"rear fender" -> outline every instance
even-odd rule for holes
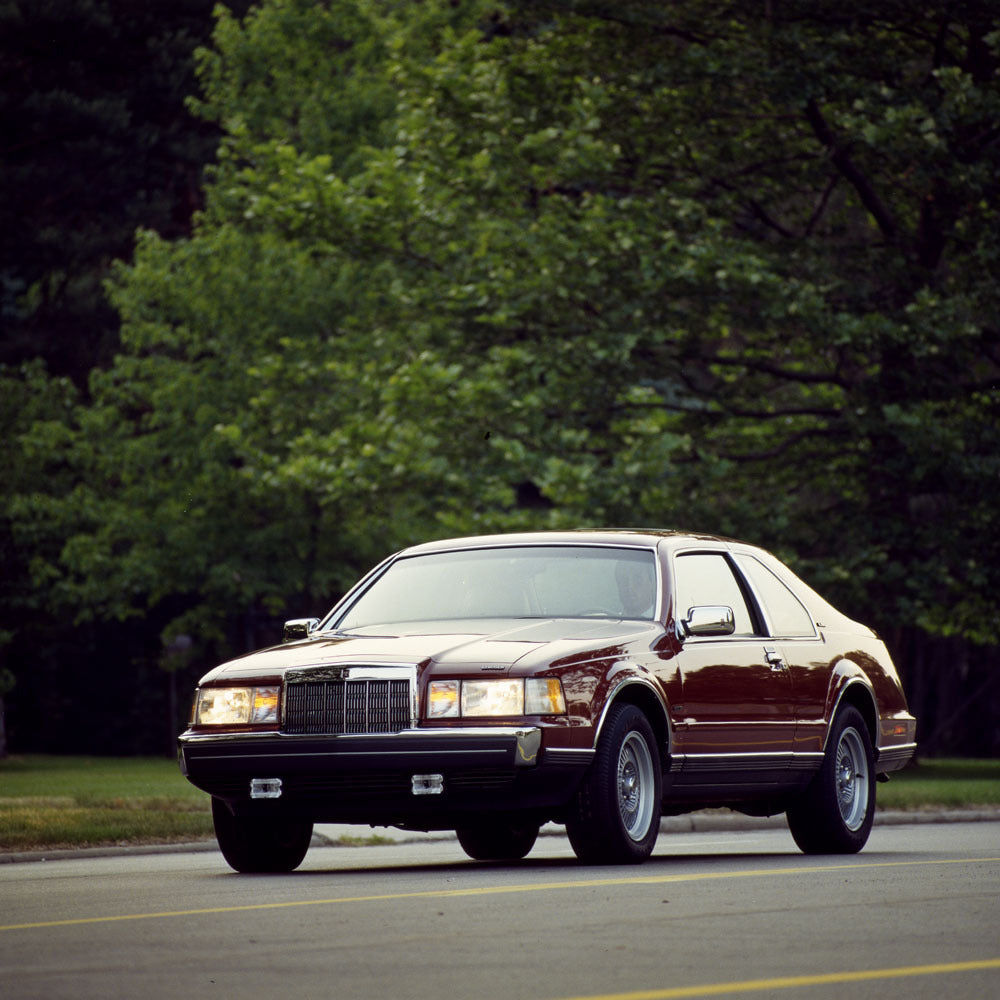
[[[870,681],[858,665],[850,660],[842,659],[834,668],[828,693],[825,714],[826,729],[823,748],[825,753],[833,719],[843,705],[853,705],[861,714],[865,721],[873,748],[877,746],[879,733],[878,712],[874,690]]]

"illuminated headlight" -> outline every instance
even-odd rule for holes
[[[192,724],[200,725],[278,724],[279,716],[279,688],[275,686],[259,687],[206,687],[199,691],[192,716]]]
[[[427,717],[432,719],[443,718],[565,714],[566,708],[561,681],[557,678],[453,680],[431,681],[428,692]]]
[[[490,680],[463,681],[461,689],[461,715],[466,716],[510,716],[524,714],[524,684],[522,679],[494,679]]]

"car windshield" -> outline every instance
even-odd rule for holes
[[[331,625],[341,630],[400,622],[465,619],[544,617],[600,617],[654,619],[657,593],[653,551],[612,547],[569,545],[565,546],[523,546],[439,552],[403,557],[391,563]]]

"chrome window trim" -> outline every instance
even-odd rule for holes
[[[386,559],[375,567],[351,588],[323,618],[309,637],[315,637],[324,632],[336,632],[338,627],[332,623],[341,620],[359,598],[368,590],[370,586],[396,563],[408,559],[462,552],[487,551],[502,549],[557,548],[629,550],[647,552],[653,561],[656,584],[656,593],[653,607],[657,613],[661,607],[665,591],[665,585],[658,556],[658,547],[647,543],[624,541],[584,541],[543,539],[514,542],[498,538],[495,542],[487,541],[470,545],[461,545],[425,551],[404,550]],[[632,618],[608,616],[606,620],[629,620],[661,622],[654,612],[654,618]],[[472,617],[470,621],[481,620]]]
[[[753,598],[762,616],[769,637],[781,641],[818,641],[821,637],[812,614],[807,606],[788,584],[761,560],[751,553],[733,550],[732,554],[736,567]],[[740,558],[752,559],[759,564],[763,571],[770,573],[788,592],[804,612],[813,630],[811,635],[788,635],[776,633],[770,618],[767,607],[749,574],[745,572],[740,562]]]
[[[688,609],[681,609],[676,606],[678,573],[676,564],[681,557],[693,555],[722,555],[728,565],[738,588],[741,582],[748,583],[745,576],[737,565],[732,561],[733,553],[729,546],[721,543],[686,546],[674,549],[670,555],[670,571],[673,585],[671,596],[675,605],[673,609],[677,630],[685,644],[692,641],[701,642],[710,642],[757,641],[769,639],[771,635],[749,635],[737,634],[725,636],[691,636],[684,634],[683,621]],[[770,628],[755,590],[750,588],[752,598],[761,614],[765,627]],[[751,609],[748,605],[745,611],[753,618]],[[747,603],[745,594],[743,604]]]
[[[818,634],[813,637],[787,637],[767,635],[754,635],[750,636],[740,635],[706,636],[689,635],[685,634],[682,639],[685,645],[689,643],[698,643],[715,642],[719,643],[750,642],[763,644],[770,643],[779,643],[784,644],[794,642],[811,643],[819,645],[823,644],[823,637]]]
[[[672,578],[676,580],[676,560],[682,556],[696,554],[719,554],[727,558],[731,570],[746,587],[760,615],[767,634],[762,635],[700,636],[684,636],[684,642],[718,642],[729,643],[743,640],[771,639],[782,642],[810,642],[821,645],[823,637],[810,609],[790,585],[752,552],[719,543],[715,546],[709,544],[687,546],[673,550],[670,555],[670,570]],[[775,632],[766,606],[752,580],[740,564],[739,557],[755,559],[766,572],[770,572],[780,584],[786,588],[796,602],[801,606],[813,629],[813,634],[797,636],[779,634]],[[675,607],[674,616],[680,629],[682,611]]]

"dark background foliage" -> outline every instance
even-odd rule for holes
[[[274,0],[213,11],[209,2],[50,1],[0,4],[0,125],[4,198],[0,206],[0,560],[0,699],[6,694],[7,741],[14,750],[168,751],[196,677],[218,659],[273,640],[283,618],[321,611],[366,567],[395,547],[432,536],[514,528],[654,524],[733,534],[771,548],[844,609],[882,632],[901,670],[926,753],[1000,753],[997,617],[1000,455],[1000,197],[1000,20],[992,3],[783,0],[754,5],[688,0],[453,2]]]

